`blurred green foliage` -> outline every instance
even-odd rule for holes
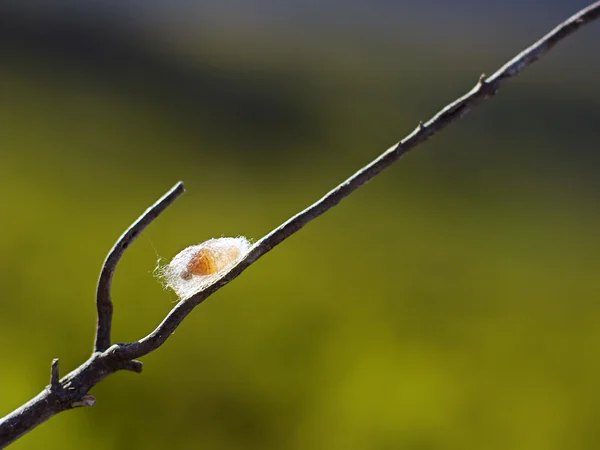
[[[600,364],[596,354],[600,344],[600,250],[597,169],[600,64],[593,75],[572,69],[560,47],[489,102],[441,134],[284,243],[196,310],[162,348],[144,359],[144,374],[118,373],[93,389],[98,405],[61,414],[17,442],[13,448],[346,449],[592,449],[600,446]],[[443,48],[385,47],[359,47],[331,41],[324,48],[272,42],[269,46],[225,35],[197,45],[185,50],[121,41],[94,43],[106,51],[92,56],[81,40],[78,54],[62,41],[54,47],[20,39],[3,47],[0,153],[0,283],[3,287],[0,320],[0,414],[9,413],[47,385],[52,357],[59,357],[64,375],[89,355],[95,323],[94,286],[103,257],[124,228],[177,180],[183,179],[189,192],[154,223],[126,254],[114,278],[114,340],[131,341],[151,332],[177,299],[161,289],[152,274],[158,258],[170,258],[184,247],[213,237],[243,235],[256,239],[313,201],[455,97],[471,87],[483,67],[495,68],[520,47],[506,53],[475,47],[446,54]]]

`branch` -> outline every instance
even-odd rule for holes
[[[32,400],[0,420],[0,448],[3,448],[57,413],[80,406],[92,406],[96,399],[87,393],[106,377],[119,370],[141,372],[142,364],[134,359],[147,354],[161,346],[195,307],[215,292],[237,277],[246,269],[274,247],[331,208],[358,188],[369,181],[413,148],[465,114],[474,106],[495,94],[504,80],[514,76],[549,50],[559,41],[600,16],[600,0],[565,21],[541,39],[508,62],[487,79],[483,75],[471,91],[445,107],[426,123],[420,122],[416,129],[405,138],[331,191],[318,201],[287,221],[257,242],[240,262],[212,284],[192,297],[176,305],[157,328],[147,336],[134,343],[110,345],[110,332],[112,317],[112,305],[110,294],[112,276],[117,264],[125,250],[149,223],[153,220],[183,192],[183,186],[180,182],[147,211],[124,233],[107,257],[99,279],[97,295],[98,323],[94,352],[88,360],[61,380],[58,374],[58,362],[52,364],[51,384]]]
[[[184,193],[183,183],[179,182],[168,192],[153,205],[144,212],[125,232],[118,240],[109,253],[103,265],[98,282],[96,300],[98,317],[94,349],[95,352],[101,352],[110,347],[113,306],[111,298],[111,292],[112,278],[117,265],[121,258],[124,252],[129,246],[153,220],[157,218],[161,213],[181,195]]]
[[[278,244],[333,207],[361,186],[365,184],[399,159],[409,151],[464,115],[477,104],[495,94],[503,81],[518,74],[527,66],[534,62],[560,41],[584,25],[600,17],[600,1],[597,1],[569,18],[539,40],[509,61],[487,79],[482,75],[475,86],[468,93],[446,106],[425,123],[420,122],[415,130],[410,134],[328,193],[322,198],[284,223],[257,242],[243,259],[220,278],[200,292],[176,305],[158,327],[151,333],[139,341],[121,347],[118,353],[124,358],[138,358],[147,354],[161,346],[194,308],[218,290],[236,278],[246,269]]]

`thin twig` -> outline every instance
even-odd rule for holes
[[[94,349],[95,352],[101,352],[110,347],[111,341],[111,331],[113,310],[113,306],[111,298],[111,287],[114,271],[124,252],[135,239],[140,235],[142,231],[185,191],[182,182],[179,182],[169,191],[139,217],[125,232],[117,241],[107,256],[102,267],[98,283],[96,299],[97,309],[97,325]]]
[[[51,389],[44,389],[38,396],[0,420],[0,448],[3,448],[57,413],[79,406],[92,406],[96,400],[88,392],[106,377],[119,370],[141,371],[142,365],[134,359],[145,355],[161,346],[195,307],[219,289],[237,277],[247,268],[274,247],[331,208],[393,163],[410,150],[462,116],[482,100],[492,96],[498,89],[502,81],[519,73],[522,69],[536,60],[559,41],[600,16],[600,1],[597,1],[561,24],[537,42],[512,59],[489,78],[482,76],[471,91],[445,107],[426,123],[420,122],[416,129],[404,139],[327,194],[321,199],[274,230],[256,243],[242,260],[219,279],[202,291],[190,298],[177,304],[158,327],[146,337],[132,344],[116,344],[110,347],[110,328],[112,317],[112,303],[110,297],[111,280],[116,266],[124,251],[143,229],[183,192],[183,185],[179,183],[154,205],[145,212],[119,240],[106,259],[99,281],[97,301],[98,309],[98,326],[94,352],[89,359],[57,383],[58,373],[58,364],[53,364]]]
[[[151,333],[137,342],[122,346],[119,351],[122,358],[138,358],[151,352],[161,346],[195,307],[222,287],[237,277],[247,268],[281,242],[336,205],[355,190],[372,179],[412,149],[467,113],[473,106],[495,94],[503,81],[518,74],[527,66],[534,62],[560,41],[584,25],[600,17],[600,0],[573,15],[542,38],[509,61],[487,79],[482,75],[475,86],[468,93],[446,106],[425,123],[420,122],[412,133],[328,193],[322,198],[284,223],[257,242],[246,256],[219,279],[202,291],[175,306],[159,326]]]

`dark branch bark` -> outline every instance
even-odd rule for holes
[[[324,197],[277,228],[257,242],[243,259],[220,278],[201,292],[176,305],[158,327],[149,335],[134,343],[110,345],[110,332],[112,317],[112,304],[110,296],[111,280],[116,266],[125,250],[149,223],[153,220],[183,192],[183,184],[179,183],[136,221],[119,240],[106,259],[100,277],[97,296],[98,322],[95,351],[87,361],[62,379],[58,381],[58,362],[52,364],[51,384],[32,400],[0,420],[0,449],[5,447],[57,413],[80,406],[92,406],[96,400],[87,392],[110,374],[120,370],[141,372],[142,364],[134,359],[145,355],[161,346],[195,307],[219,289],[237,277],[247,268],[278,244],[327,211],[416,146],[465,114],[481,101],[495,94],[503,80],[514,76],[549,50],[559,41],[600,16],[600,0],[579,12],[508,62],[487,79],[483,75],[471,91],[445,107],[426,123],[420,122],[416,129],[404,139],[328,193]]]
[[[94,349],[95,352],[101,352],[110,347],[111,341],[111,331],[113,310],[113,306],[111,298],[111,290],[112,278],[117,265],[121,258],[124,252],[129,246],[153,220],[157,218],[161,213],[181,195],[184,193],[183,183],[179,182],[168,192],[153,205],[144,212],[125,232],[118,240],[109,253],[102,267],[98,283],[96,299],[97,309],[97,325]]]

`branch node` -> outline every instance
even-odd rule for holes
[[[477,85],[479,92],[483,94],[484,97],[490,97],[496,94],[498,88],[497,84],[492,81],[486,80],[486,75],[484,72],[479,78]]]
[[[95,397],[89,394],[85,394],[80,400],[74,401],[71,404],[72,407],[77,407],[84,406],[91,407],[95,405],[96,401]]]
[[[130,371],[136,373],[142,373],[143,369],[143,364],[141,361],[135,360],[130,360],[125,362],[124,362],[121,367],[124,370]]]
[[[60,391],[61,387],[59,379],[59,360],[60,359],[56,358],[52,360],[51,369],[51,376],[49,390],[55,392]]]
[[[421,131],[425,128],[424,124],[422,120],[420,120],[417,127],[419,131]]]

